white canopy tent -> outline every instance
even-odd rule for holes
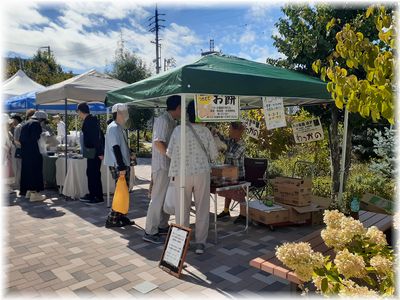
[[[36,82],[27,76],[24,71],[20,69],[11,77],[4,82],[2,89],[3,99],[6,100],[12,97],[17,96],[33,91],[40,91],[46,88],[44,86]]]
[[[67,122],[67,116],[68,112],[67,110],[68,104],[75,103],[89,102],[94,103],[104,103],[108,91],[124,87],[129,84],[97,71],[93,69],[89,71],[48,87],[42,91],[36,93],[36,104],[40,105],[43,104],[53,104],[57,105],[61,104],[65,104],[65,119]],[[67,143],[65,146],[65,156],[67,157]],[[65,129],[65,134],[67,137],[67,123]],[[66,165],[65,169],[67,172],[67,159],[66,160]],[[109,111],[107,108],[107,116]]]

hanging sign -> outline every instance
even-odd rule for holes
[[[240,104],[238,96],[226,95],[196,95],[195,100],[196,122],[215,122],[238,121],[239,119],[239,111]]]
[[[317,141],[325,139],[324,138],[323,131],[319,117],[315,119],[313,119],[305,121],[293,123],[292,126],[294,138],[296,143],[304,143]]]
[[[170,274],[179,278],[182,271],[183,266],[188,248],[191,234],[191,229],[174,224],[171,224],[169,232],[167,236],[165,245],[163,253],[160,260],[159,267]]]
[[[257,140],[260,132],[260,122],[255,120],[249,119],[242,119],[243,123],[245,123],[246,129],[246,134],[251,137]]]
[[[282,127],[286,127],[286,121],[284,108],[283,103],[283,99],[278,97],[263,97],[263,103],[264,115],[266,124],[266,128],[269,130]]]

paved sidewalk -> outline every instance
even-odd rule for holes
[[[75,201],[67,201],[57,195],[56,191],[46,191],[48,199],[41,203],[31,203],[11,195],[6,205],[7,221],[8,226],[4,232],[8,243],[4,248],[6,269],[6,295],[25,296],[80,296],[93,297],[114,295],[119,296],[142,296],[171,298],[190,294],[198,297],[209,296],[217,297],[266,296],[279,292],[289,293],[288,283],[249,266],[249,260],[273,249],[282,242],[295,240],[315,229],[309,226],[293,226],[276,228],[274,232],[263,226],[251,226],[248,232],[223,239],[216,245],[213,244],[214,238],[213,225],[210,221],[209,242],[204,255],[197,255],[190,250],[186,258],[187,267],[183,272],[180,280],[157,268],[163,247],[144,242],[142,238],[148,203],[147,192],[150,168],[146,159],[138,162],[147,164],[137,166],[136,175],[141,179],[131,195],[131,208],[129,216],[136,221],[136,226],[114,229],[105,229],[104,224],[109,209],[104,204],[90,205]],[[233,213],[231,220],[219,222],[219,231],[221,235],[237,230],[241,225],[235,225],[232,221],[238,213],[238,208]],[[224,199],[220,198],[219,205],[222,209]],[[214,217],[211,212],[210,220]]]

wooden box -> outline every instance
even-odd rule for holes
[[[238,178],[238,167],[229,165],[221,165],[219,166],[213,166],[211,170],[211,177],[225,178],[228,179],[233,180],[237,180]]]
[[[281,203],[290,205],[301,206],[307,206],[311,204],[312,190],[312,183],[311,179],[303,179],[287,177],[277,177],[274,181],[274,186],[273,188],[275,201]]]

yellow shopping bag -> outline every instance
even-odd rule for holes
[[[112,210],[123,214],[127,214],[129,209],[129,194],[128,187],[126,183],[126,180],[124,175],[120,175],[116,185],[112,205]]]

